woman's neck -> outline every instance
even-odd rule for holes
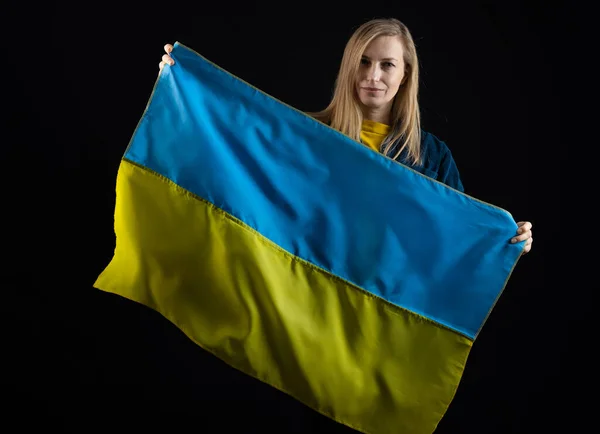
[[[391,117],[391,112],[390,108],[379,108],[381,109],[375,108],[363,107],[362,112],[363,110],[363,118],[371,121],[378,122],[383,124],[390,125]]]

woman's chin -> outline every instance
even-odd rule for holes
[[[380,98],[366,98],[364,97],[360,99],[360,100],[363,106],[364,106],[371,109],[376,109],[385,106],[386,102],[381,100]]]

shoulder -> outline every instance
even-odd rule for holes
[[[449,186],[463,192],[463,188],[459,173],[449,148],[444,141],[433,134],[421,129],[421,160],[419,164],[414,164],[407,159],[407,151],[404,149],[398,157],[397,161],[412,168],[417,171],[427,176],[437,180]],[[399,140],[393,145],[398,146]]]
[[[460,191],[464,191],[464,189],[459,172],[451,151],[444,141],[429,132],[422,131],[421,145],[422,149],[422,157],[424,172],[434,174],[433,178],[438,180]]]
[[[437,174],[441,170],[445,160],[452,156],[449,149],[445,142],[435,135],[427,131],[421,130],[421,166],[424,173]]]
[[[428,159],[433,160],[431,163],[440,160],[450,152],[449,148],[444,141],[439,138],[433,134],[427,131],[421,130],[421,149],[424,157],[424,161]]]

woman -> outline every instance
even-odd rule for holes
[[[418,97],[419,73],[415,44],[407,27],[397,19],[374,19],[363,24],[353,34],[346,45],[335,85],[334,95],[329,105],[324,110],[310,115],[368,147],[412,168],[457,190],[464,191],[458,170],[451,153],[445,143],[433,135],[421,130]],[[511,243],[526,241],[523,253],[528,253],[532,246],[532,225],[529,221],[517,222],[519,228]],[[159,64],[159,71],[167,64],[173,65],[174,61],[169,54],[174,47],[170,44],[164,46],[166,53]]]

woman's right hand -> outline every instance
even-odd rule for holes
[[[169,44],[164,45],[164,49],[167,54],[163,55],[162,58],[161,62],[159,64],[159,74],[167,63],[171,66],[174,65],[174,61],[170,55],[173,49],[173,45]]]

